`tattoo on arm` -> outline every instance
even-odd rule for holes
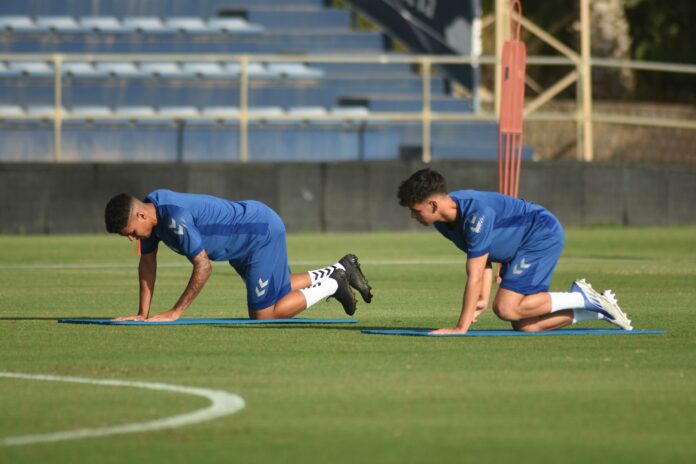
[[[192,274],[186,288],[173,308],[183,311],[189,306],[198,295],[212,273],[212,266],[205,251],[203,251],[192,260],[193,266]]]

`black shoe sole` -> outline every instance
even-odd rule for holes
[[[346,273],[350,286],[358,290],[362,298],[366,303],[370,303],[373,297],[369,283],[362,271],[357,256],[353,254],[348,254],[339,260],[339,263],[346,269]]]

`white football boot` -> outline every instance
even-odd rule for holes
[[[618,304],[615,294],[610,289],[603,291],[602,295],[608,304],[607,312],[611,314],[612,318],[607,320],[611,323],[625,330],[633,330],[632,321],[628,318],[627,314],[622,311]]]
[[[584,309],[601,313],[605,316],[607,321],[625,330],[633,330],[631,323],[626,314],[620,309],[614,293],[610,290],[606,290],[601,294],[594,290],[589,282],[584,279],[580,279],[573,283],[570,290],[572,292],[578,292],[582,294],[585,301]]]

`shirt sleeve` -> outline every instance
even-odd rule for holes
[[[184,209],[180,209],[173,214],[166,215],[164,219],[168,232],[176,244],[177,249],[190,260],[199,254],[204,248],[202,239],[199,231],[190,213]]]
[[[467,245],[467,257],[474,258],[490,253],[492,240],[493,226],[495,222],[495,214],[493,210],[489,208],[483,207],[476,209],[469,213],[462,224],[463,232]]]

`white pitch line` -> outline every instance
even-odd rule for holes
[[[109,269],[137,269],[137,262],[132,264],[118,263],[48,264],[41,263],[31,264],[0,264],[0,270],[72,270]],[[396,259],[374,260],[360,260],[361,265],[383,265],[387,266],[416,265],[466,265],[466,256],[459,259]],[[627,258],[610,258],[594,257],[590,258],[580,257],[569,257],[560,259],[560,264],[571,262],[608,262],[616,264],[635,263],[649,260],[646,258],[631,259]],[[289,264],[293,266],[326,266],[330,261],[290,261]],[[191,264],[183,261],[179,263],[164,263],[158,264],[158,268],[190,268]],[[216,265],[226,265],[222,262]]]
[[[132,264],[116,263],[70,264],[45,264],[41,263],[31,264],[0,264],[0,270],[54,270],[69,269],[79,270],[102,269],[137,269],[137,262]],[[436,265],[459,264],[465,264],[466,259],[395,259],[391,260],[361,260],[360,263],[366,265]],[[325,261],[290,261],[289,264],[295,266],[325,266],[329,264],[329,260]],[[158,268],[190,268],[191,264],[184,261],[180,263],[168,263],[158,264]],[[226,263],[222,262],[217,265],[226,265]]]
[[[180,427],[207,421],[235,413],[244,408],[245,402],[240,396],[223,391],[158,383],[92,379],[88,378],[30,374],[6,372],[0,372],[0,377],[19,379],[78,383],[105,386],[139,388],[153,390],[174,392],[207,398],[211,403],[208,407],[187,413],[150,421],[95,428],[78,429],[52,433],[28,435],[0,438],[0,445],[11,446],[53,442],[140,432],[151,431]]]

